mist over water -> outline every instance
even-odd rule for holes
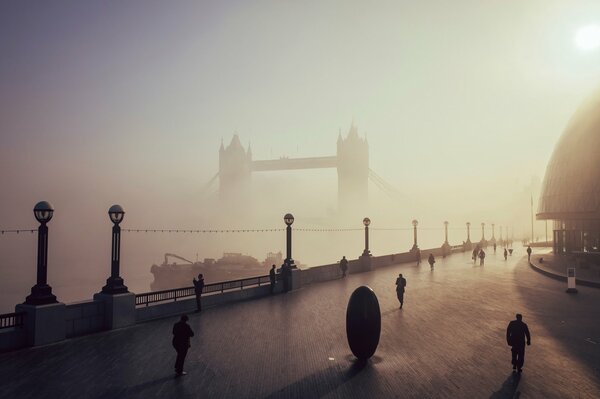
[[[491,223],[510,229],[516,241],[531,236],[531,201],[537,206],[540,185],[551,151],[573,112],[600,82],[600,51],[584,53],[573,45],[573,33],[600,11],[600,2],[587,0],[565,2],[557,0],[508,1],[485,5],[470,1],[438,2],[384,2],[374,5],[357,1],[338,3],[227,2],[215,1],[169,3],[154,0],[124,3],[86,2],[1,2],[0,12],[0,229],[38,228],[31,211],[37,201],[50,200],[56,211],[49,225],[48,281],[61,302],[88,299],[102,288],[110,271],[111,224],[106,211],[115,203],[126,209],[122,229],[284,229],[283,214],[294,213],[293,259],[308,267],[359,256],[364,248],[362,218],[371,218],[370,250],[375,255],[403,252],[412,247],[411,219],[419,219],[419,247],[439,247],[444,240],[443,221],[450,221],[450,244],[459,244],[466,239],[465,222],[471,222],[471,240],[481,239],[480,222],[486,222],[486,239],[491,236]],[[219,170],[219,148],[237,134],[245,151],[251,149],[253,161],[336,156],[338,134],[346,138],[354,125],[361,140],[368,141],[368,166],[398,193],[392,197],[370,181],[367,201],[339,210],[338,176],[335,168],[252,173],[248,191],[225,199],[218,196],[219,178],[207,185]],[[263,260],[268,252],[285,252],[285,231],[246,233],[122,233],[121,275],[132,292],[149,291],[152,264],[162,264],[165,252],[191,259],[220,258],[224,252],[239,252]],[[9,311],[27,296],[36,280],[36,234],[0,234],[0,312]],[[545,240],[545,224],[535,221],[533,238]],[[303,229],[359,229],[339,232],[299,231]]]

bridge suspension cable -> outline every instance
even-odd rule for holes
[[[389,197],[394,200],[398,200],[402,198],[401,193],[392,185],[385,180],[373,170],[369,168],[369,180],[372,182],[382,191]]]

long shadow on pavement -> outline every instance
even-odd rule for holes
[[[521,377],[521,375],[517,373],[513,373],[507,378],[499,390],[493,393],[490,397],[490,399],[520,398],[520,391],[517,390]]]
[[[343,371],[333,367],[314,373],[286,386],[283,388],[269,395],[264,399],[274,399],[282,397],[321,397],[326,395],[352,379],[364,370],[367,371],[372,369],[372,364],[368,361],[355,360],[347,370]]]

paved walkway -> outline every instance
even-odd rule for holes
[[[190,322],[196,332],[186,365],[187,377],[173,378],[174,353],[170,345],[172,319],[150,322],[126,329],[83,337],[48,346],[0,355],[0,398],[305,398],[428,398],[600,398],[600,289],[581,287],[578,295],[564,293],[565,284],[536,273],[518,253],[506,262],[490,250],[485,267],[473,266],[468,254],[459,254],[438,260],[434,272],[426,266],[399,265],[330,282],[314,284],[296,292],[206,310],[199,315],[191,315]],[[382,312],[382,330],[379,348],[369,363],[362,368],[354,362],[345,338],[345,310],[350,293],[361,284],[369,284],[378,295]],[[510,349],[505,342],[505,327],[516,311],[523,313],[532,333],[532,346],[527,348],[525,367],[521,379],[511,375]],[[399,310],[393,284],[398,272],[403,272],[408,281],[404,309]]]

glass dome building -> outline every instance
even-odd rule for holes
[[[547,167],[544,179],[538,209],[537,220],[554,220],[553,235],[554,254],[588,252],[600,252],[600,91],[596,91],[577,111],[571,119],[556,146]]]

